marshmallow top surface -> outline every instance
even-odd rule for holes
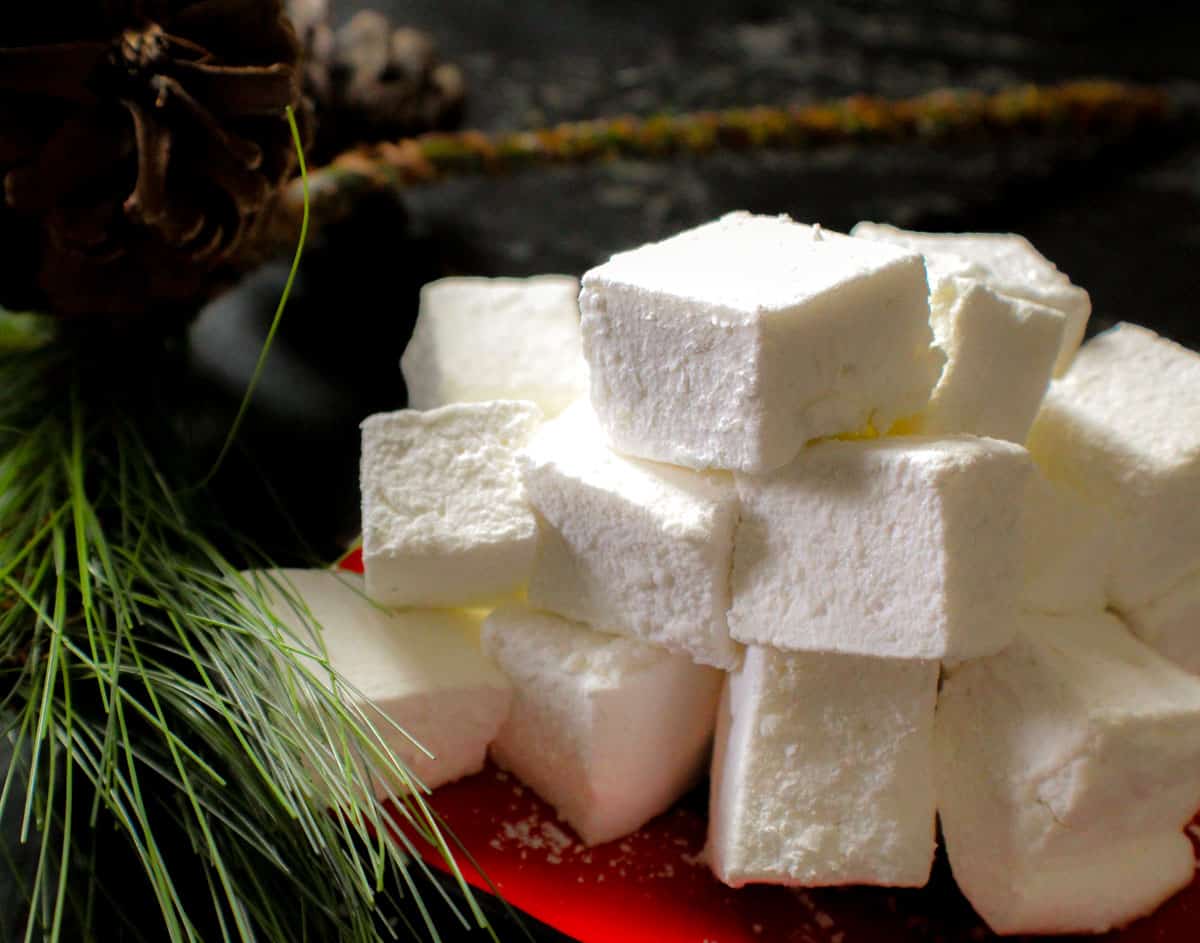
[[[510,682],[481,654],[477,640],[480,616],[459,612],[410,610],[402,613],[381,611],[365,598],[362,577],[325,570],[286,570],[247,574],[271,601],[271,609],[281,624],[315,653],[308,669],[329,687],[329,672],[316,658],[321,652],[342,679],[347,699],[361,711],[361,718],[423,784],[430,788],[478,772],[483,766],[488,745],[496,735],[508,711],[511,698]],[[382,799],[409,783],[375,780],[374,789]],[[305,611],[321,626],[319,640],[312,637]]]
[[[479,618],[462,612],[418,610],[400,612],[380,610],[366,598],[361,576],[324,570],[285,569],[266,576],[250,574],[264,593],[281,624],[312,649],[319,651],[306,625],[305,610],[320,627],[320,643],[334,668],[365,698],[377,702],[432,691],[470,687],[510,688],[507,679],[483,656],[469,638],[478,630]],[[319,677],[323,669],[314,663],[310,668]]]
[[[763,217],[741,212],[617,256],[585,274],[580,298],[584,353],[590,367],[591,402],[614,447],[628,455],[694,468],[763,473],[790,461],[809,439],[855,431],[873,423],[879,429],[918,411],[928,400],[945,358],[932,342],[925,266],[919,255],[803,225],[784,217]]]
[[[408,410],[370,416],[363,424],[363,472],[362,476],[364,544],[368,555],[397,548],[410,553],[439,552],[486,543],[533,540],[537,525],[528,507],[514,453],[526,443],[540,422],[542,412],[532,402],[498,401],[489,403],[455,404],[424,412]]]
[[[582,624],[517,604],[508,604],[495,610],[485,623],[483,634],[485,648],[513,672],[528,680],[552,673],[568,679],[583,690],[593,692],[617,690],[628,677],[675,657],[663,649],[631,638],[597,632]]]
[[[1045,305],[1062,312],[1066,320],[1055,373],[1062,376],[1083,339],[1091,309],[1091,301],[1087,292],[1075,284],[1024,237],[1015,234],[965,233],[931,233],[908,231],[884,224],[860,222],[850,231],[854,237],[888,244],[922,254],[925,258],[931,286],[956,276],[982,281],[1001,293]]]
[[[850,466],[859,470],[846,476],[834,473],[830,485],[843,478],[846,488],[853,488],[856,476],[868,477],[877,465],[896,463],[941,474],[950,474],[979,462],[982,457],[992,454],[1023,457],[1025,450],[1013,443],[969,435],[882,437],[870,439],[833,439],[816,443],[803,453],[793,466],[796,476],[807,475],[797,464],[818,455],[831,456],[840,453],[847,457]],[[756,476],[738,476],[751,480]]]
[[[1200,476],[1200,355],[1135,324],[1123,323],[1089,341],[1079,353],[1069,373],[1052,386],[1047,405],[1052,409],[1065,411],[1091,435],[1104,442],[1104,448],[1139,456],[1141,461],[1160,467],[1194,466]]]
[[[1065,321],[1062,313],[1046,306],[1001,295],[979,282],[955,277],[942,282],[933,292],[931,322],[938,343],[948,355],[946,366],[927,406],[919,416],[917,427],[925,434],[966,433],[1024,443],[1051,380],[1062,341]]]
[[[732,480],[729,475],[717,472],[704,473],[624,456],[606,446],[605,434],[590,406],[581,401],[540,428],[520,454],[519,461],[527,468],[552,468],[564,476],[584,481],[590,487],[617,495],[634,504],[644,506],[650,514],[667,524],[672,533],[682,534],[707,526],[713,513],[733,499]]]
[[[1086,291],[1072,284],[1068,276],[1037,250],[1025,237],[1015,234],[985,233],[932,233],[907,231],[885,224],[860,222],[850,231],[853,237],[887,244],[924,255],[929,269],[931,283],[947,277],[960,276],[983,280],[999,291],[1061,309],[1090,313],[1090,300]]]
[[[508,399],[535,401],[549,415],[554,415],[587,392],[587,373],[581,350],[578,303],[579,281],[570,276],[546,275],[523,279],[456,277],[431,282],[422,288],[419,314],[412,337],[401,362],[412,409],[430,409],[450,403]]]
[[[617,254],[583,276],[584,289],[597,282],[619,284],[696,301],[697,316],[712,316],[721,310],[735,321],[753,320],[802,305],[846,283],[868,277],[884,268],[920,263],[914,253],[796,222],[785,216],[762,216],[739,211],[658,242]]]
[[[1088,717],[1106,724],[1118,724],[1127,720],[1166,717],[1191,716],[1200,721],[1200,682],[1181,671],[1134,638],[1115,616],[1106,613],[1059,617],[1026,615],[1022,628],[1023,635],[1036,639],[1039,647],[1038,658],[1044,670],[1057,678],[1058,695],[1067,694],[1074,705]],[[1198,723],[1191,740],[1197,752],[1196,761],[1200,765],[1200,727]],[[1200,783],[1198,779],[1196,792],[1200,797]]]

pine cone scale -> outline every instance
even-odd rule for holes
[[[283,65],[261,66],[226,66],[195,62],[177,62],[173,71],[181,83],[186,85],[190,94],[212,111],[226,118],[236,118],[276,114],[299,98],[299,85],[296,71]]]
[[[97,262],[102,261],[109,262],[124,256],[125,250],[121,244],[113,241],[108,230],[108,220],[118,207],[112,204],[107,204],[101,207],[71,208],[59,208],[48,214],[55,221],[47,236],[57,250]]]
[[[138,172],[133,191],[125,201],[123,207],[125,214],[133,221],[157,230],[170,242],[177,242],[168,235],[179,228],[172,226],[167,214],[168,202],[166,178],[170,160],[172,143],[170,133],[135,102],[124,101],[132,120],[138,155]]]
[[[178,105],[187,112],[190,118],[197,124],[232,157],[248,169],[257,170],[262,164],[262,148],[253,141],[229,133],[214,114],[191,94],[180,82],[167,76],[157,76],[154,83],[160,95],[156,105],[160,109],[172,104]]]
[[[193,305],[224,282],[224,274],[269,207],[272,194],[294,173],[296,157],[284,110],[301,106],[299,44],[279,0],[105,0],[65,11],[53,9],[60,0],[41,0],[35,23],[0,48],[0,172],[4,199],[0,207],[0,252],[20,260],[36,284],[4,284],[8,296],[65,315],[94,314],[128,316]]]
[[[5,192],[9,205],[20,213],[43,213],[71,200],[88,182],[103,175],[119,163],[125,153],[120,137],[105,133],[106,127],[92,116],[84,114],[68,120],[45,142],[36,164],[26,165],[9,173],[5,182]],[[87,154],[86,160],[81,160],[81,154]]]
[[[179,62],[189,61],[194,62],[208,62],[212,60],[212,55],[206,48],[183,37],[170,33],[166,33],[165,37],[172,53],[172,59]]]

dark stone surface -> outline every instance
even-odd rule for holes
[[[781,105],[861,92],[901,96],[952,84],[990,89],[1013,83],[1102,75],[1174,85],[1193,94],[1200,75],[1200,19],[1180,6],[1156,7],[1157,15],[1140,15],[1128,4],[1080,4],[1071,0],[909,3],[820,2],[798,5],[767,2],[568,3],[549,6],[530,0],[478,0],[472,3],[394,1],[380,5],[436,35],[446,56],[464,65],[471,92],[467,124],[491,130],[620,113],[696,109],[758,103]],[[959,155],[908,146],[867,153],[852,148],[821,155],[733,155],[663,164],[619,164],[504,181],[466,181],[415,193],[409,201],[417,218],[440,230],[454,230],[462,243],[447,252],[447,268],[478,272],[581,271],[620,247],[661,236],[736,207],[783,213],[842,229],[865,217],[912,227],[1013,230],[1024,233],[1094,296],[1098,328],[1127,317],[1151,323],[1184,342],[1200,346],[1200,329],[1189,292],[1198,285],[1192,262],[1200,246],[1200,147],[1196,143],[1150,161],[1133,149],[1116,162],[1102,154],[1073,165],[1073,141]],[[355,5],[333,3],[340,14]]]

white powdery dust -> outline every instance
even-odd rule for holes
[[[693,867],[698,867],[707,868],[707,862],[704,855],[703,850],[693,855],[685,852],[680,855],[681,860],[686,864]]]
[[[553,823],[542,820],[536,811],[521,819],[502,823],[501,828],[501,835],[491,839],[490,846],[499,851],[512,847],[522,852],[522,858],[529,851],[547,851],[546,861],[555,864],[562,862],[562,854],[571,849],[575,842],[563,830]]]

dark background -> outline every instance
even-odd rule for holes
[[[862,92],[902,97],[953,84],[990,90],[1014,83],[1102,76],[1166,85],[1188,111],[1169,132],[1099,149],[1089,142],[1055,138],[941,149],[920,143],[813,153],[729,153],[657,163],[628,161],[498,178],[462,179],[408,192],[402,211],[383,204],[312,244],[245,441],[282,505],[323,557],[357,532],[357,423],[368,414],[405,403],[398,361],[410,329],[419,284],[446,274],[520,275],[554,271],[579,274],[614,252],[743,207],[843,229],[864,218],[915,228],[1021,232],[1093,296],[1093,332],[1125,319],[1147,324],[1192,347],[1200,347],[1200,137],[1196,134],[1200,81],[1200,18],[1192,4],[1104,4],[1069,2],[822,2],[795,4],[769,0],[684,2],[484,0],[331,0],[338,20],[367,5],[432,34],[444,58],[463,67],[468,85],[467,126],[499,131],[612,114],[803,102]],[[282,283],[282,266],[275,266],[211,309],[194,331],[202,371],[232,401],[240,394]],[[245,525],[269,533],[280,526],[269,501],[244,500]],[[276,550],[295,549],[291,534]]]
[[[683,2],[482,0],[375,0],[367,4],[333,0],[338,18],[369,5],[433,34],[445,58],[462,66],[468,82],[468,126],[500,130],[606,115],[758,104],[781,105],[861,92],[901,96],[950,85],[992,89],[1019,82],[1102,76],[1166,85],[1187,110],[1173,131],[1102,149],[1074,140],[1030,140],[993,147],[935,149],[921,143],[867,150],[847,147],[816,154],[725,154],[660,163],[624,162],[499,179],[460,180],[409,193],[400,207],[385,202],[309,246],[298,287],[242,440],[243,453],[220,484],[237,523],[285,559],[331,556],[358,531],[357,424],[365,415],[405,404],[399,365],[421,283],[446,274],[518,275],[552,271],[579,274],[616,250],[654,239],[738,208],[777,213],[843,230],[864,218],[917,229],[1020,231],[1093,296],[1093,332],[1120,320],[1135,320],[1200,349],[1200,137],[1195,131],[1200,91],[1200,17],[1192,3],[1126,4],[984,0],[977,2]],[[196,378],[223,406],[194,420],[219,437],[246,383],[283,283],[283,267],[276,264],[209,309],[194,328]],[[0,885],[0,938],[14,912]]]

